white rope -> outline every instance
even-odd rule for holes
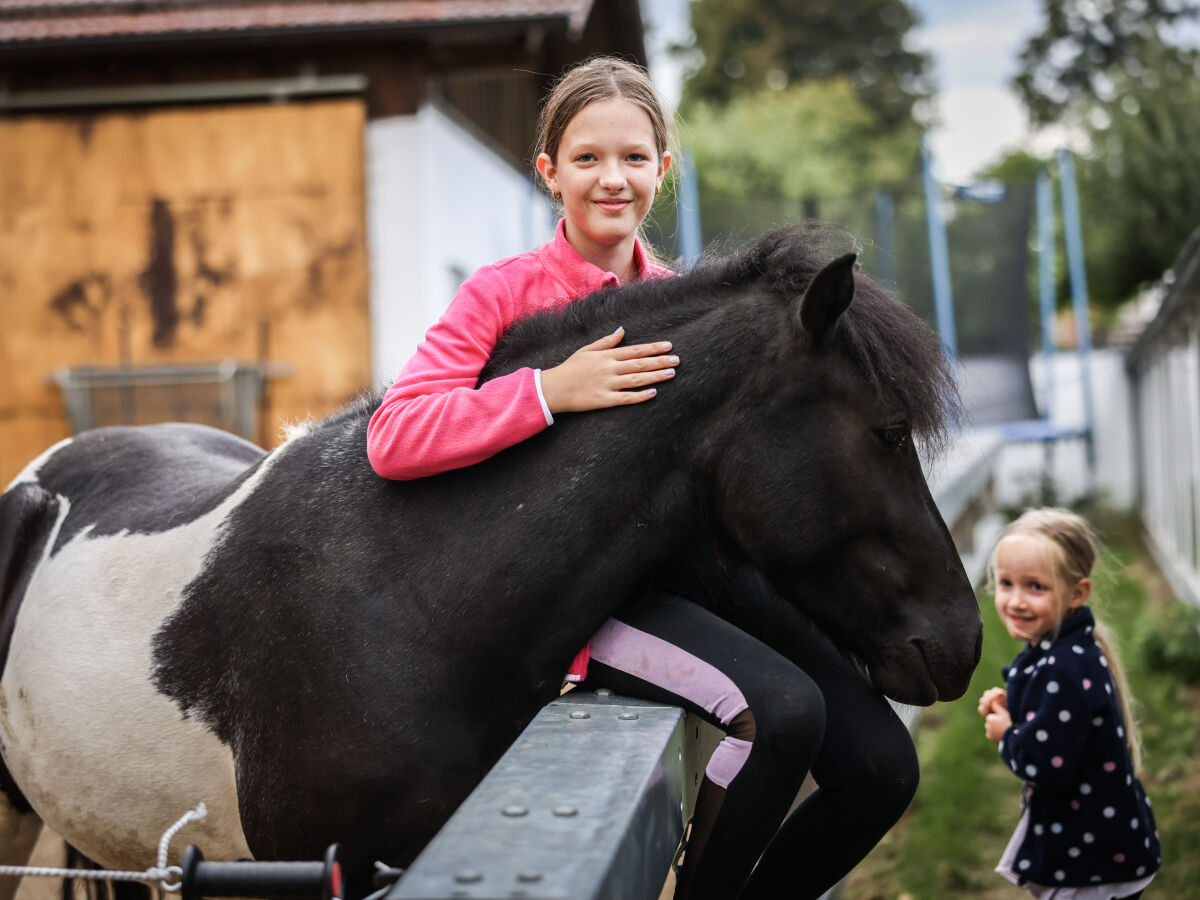
[[[78,869],[0,865],[0,876],[76,878],[86,880],[139,881],[166,880],[173,872],[155,867],[139,872],[133,871],[84,870]],[[176,871],[180,867],[171,867]]]
[[[164,871],[167,867],[168,848],[171,841],[184,827],[192,822],[204,821],[207,813],[205,804],[201,801],[196,808],[185,813],[180,819],[164,832],[158,845],[157,868]]]
[[[163,833],[158,846],[157,866],[141,871],[119,871],[0,865],[0,876],[72,878],[95,881],[158,881],[163,890],[174,893],[181,889],[182,868],[178,866],[166,866],[169,844],[178,832],[192,822],[201,821],[206,817],[206,806],[202,801],[196,808],[188,812]]]

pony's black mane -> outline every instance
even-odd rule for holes
[[[556,310],[542,312],[517,321],[497,345],[479,380],[483,381],[523,365],[546,367],[558,364],[572,352],[618,324],[625,328],[628,343],[656,339],[740,296],[739,286],[758,282],[783,303],[802,294],[818,271],[845,249],[847,235],[835,229],[805,223],[785,226],[770,231],[753,243],[728,255],[708,256],[678,277],[637,283],[620,289],[606,289]],[[856,272],[856,297],[839,321],[830,342],[833,349],[845,355],[865,375],[882,401],[907,412],[912,429],[933,449],[940,448],[962,412],[952,367],[930,327],[863,272]],[[383,397],[376,392],[326,421],[334,424],[352,416],[369,416]]]

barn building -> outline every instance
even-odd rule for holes
[[[10,0],[0,6],[0,310],[0,486],[43,449],[84,425],[181,419],[211,421],[271,447],[284,423],[329,413],[367,389],[390,381],[461,282],[477,266],[536,245],[552,233],[552,212],[529,175],[537,105],[554,76],[590,54],[612,53],[646,64],[638,0]]]

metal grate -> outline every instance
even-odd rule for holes
[[[220,428],[252,441],[256,441],[259,412],[263,400],[266,378],[287,372],[264,364],[247,364],[228,359],[216,363],[135,367],[105,367],[83,366],[55,371],[53,380],[63,392],[64,404],[72,429],[76,433],[92,428],[117,425],[142,425],[170,421],[196,422]]]

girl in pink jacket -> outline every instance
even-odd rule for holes
[[[818,897],[868,851],[907,806],[916,783],[916,763],[906,731],[870,684],[787,605],[777,600],[752,567],[730,567],[705,553],[676,572],[671,571],[605,623],[572,664],[567,680],[684,706],[726,732],[706,767],[675,898]],[[369,423],[367,448],[372,467],[385,478],[413,479],[475,464],[553,425],[555,415],[653,401],[657,384],[673,378],[681,361],[666,341],[623,347],[621,328],[582,347],[561,364],[546,370],[523,368],[475,387],[494,347],[516,318],[560,306],[604,288],[673,274],[650,261],[637,235],[671,164],[668,118],[644,70],[619,60],[599,57],[566,73],[543,108],[537,171],[564,214],[553,239],[541,248],[483,267],[467,280],[385,396]],[[779,653],[708,609],[732,594],[737,610],[756,610],[743,623],[779,642]],[[811,768],[821,787],[779,831],[806,772]],[[825,697],[848,708],[826,728]],[[820,686],[783,654],[819,674]]]

